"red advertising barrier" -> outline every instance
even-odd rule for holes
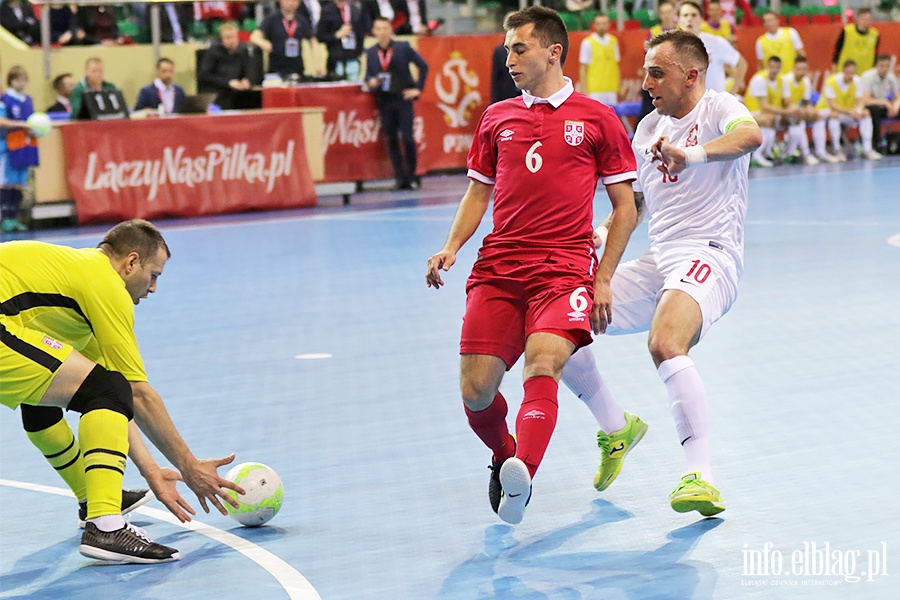
[[[253,112],[237,114],[156,119],[76,122],[61,127],[65,152],[67,182],[77,205],[79,222],[109,222],[131,218],[187,217],[251,210],[271,210],[316,205],[316,194],[306,157],[300,111],[278,111],[274,113]]]
[[[393,178],[394,174],[384,137],[380,128],[380,119],[371,93],[363,91],[359,84],[340,83],[310,84],[287,88],[269,88],[263,90],[263,108],[304,106],[308,107],[319,106],[325,108],[323,146],[326,182],[361,181],[376,179]],[[423,141],[424,136],[421,116],[416,116],[414,122],[414,135],[421,153],[424,148]],[[421,174],[428,170],[427,164],[419,168]],[[416,102],[416,113],[421,112]]]

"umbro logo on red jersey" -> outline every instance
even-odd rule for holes
[[[514,136],[514,131],[510,130],[511,129],[506,129],[499,134],[499,140],[500,142],[507,141],[511,141],[513,134]]]

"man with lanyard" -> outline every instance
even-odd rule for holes
[[[157,76],[153,83],[140,90],[134,110],[150,109],[158,110],[161,105],[163,114],[172,114],[178,112],[186,96],[184,89],[180,86],[174,83],[175,66],[173,60],[166,58],[162,58],[157,62],[156,71]]]
[[[280,0],[280,10],[270,14],[263,20],[258,29],[253,31],[250,38],[251,42],[269,54],[268,72],[277,74],[284,79],[294,76],[299,79],[304,77],[304,64],[301,44],[303,39],[310,40],[314,35],[307,7],[298,0]]]
[[[871,26],[872,22],[872,12],[871,8],[864,7],[857,10],[854,16],[854,23],[846,25],[842,30],[836,42],[833,58],[833,72],[837,73],[838,69],[842,69],[848,60],[854,61],[860,73],[867,71],[875,65],[875,59],[880,41],[880,35],[877,29]]]
[[[336,0],[322,6],[321,16],[317,30],[317,39],[326,45],[328,52],[326,67],[329,75],[343,78],[347,73],[347,69],[355,63],[358,68],[358,59],[362,55],[363,42],[366,32],[363,23],[360,8],[346,0]]]
[[[419,178],[416,173],[417,167],[416,143],[413,134],[413,101],[417,99],[424,87],[428,69],[426,62],[407,42],[393,40],[391,21],[384,17],[377,17],[372,30],[378,43],[366,51],[367,67],[365,79],[368,89],[374,92],[383,131],[387,139],[398,189],[411,189],[419,186]],[[418,70],[418,81],[413,81],[409,67],[410,63],[415,64]],[[403,154],[400,142],[401,135],[403,139]]]

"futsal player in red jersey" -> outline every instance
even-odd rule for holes
[[[568,45],[566,28],[556,11],[534,5],[511,15],[505,20],[507,67],[522,96],[490,105],[481,118],[468,157],[469,186],[459,206],[443,249],[428,259],[426,284],[438,288],[444,284],[439,271],[452,268],[458,251],[478,229],[493,193],[493,229],[483,242],[467,284],[467,301],[461,337],[461,391],[468,422],[475,433],[493,452],[489,490],[490,505],[504,522],[519,524],[531,495],[531,482],[547,448],[556,422],[558,382],[566,361],[575,350],[591,342],[591,331],[602,332],[611,316],[611,278],[634,227],[636,212],[631,184],[636,177],[635,158],[623,127],[612,109],[574,90],[571,80],[562,76]],[[614,210],[605,254],[598,264],[592,240],[592,205],[598,179],[605,185]],[[498,390],[502,377],[525,352],[523,401],[516,419],[516,438],[507,430],[507,403]]]

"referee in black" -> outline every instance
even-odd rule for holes
[[[418,98],[425,85],[428,69],[426,62],[407,42],[394,40],[392,25],[389,19],[379,17],[374,20],[373,33],[377,43],[366,51],[366,85],[374,93],[382,128],[386,136],[397,183],[396,189],[401,190],[418,188],[421,182],[416,174],[417,164],[416,144],[413,135],[413,101]],[[418,80],[414,82],[409,66],[412,62],[418,68]],[[401,136],[403,141],[401,153]]]

